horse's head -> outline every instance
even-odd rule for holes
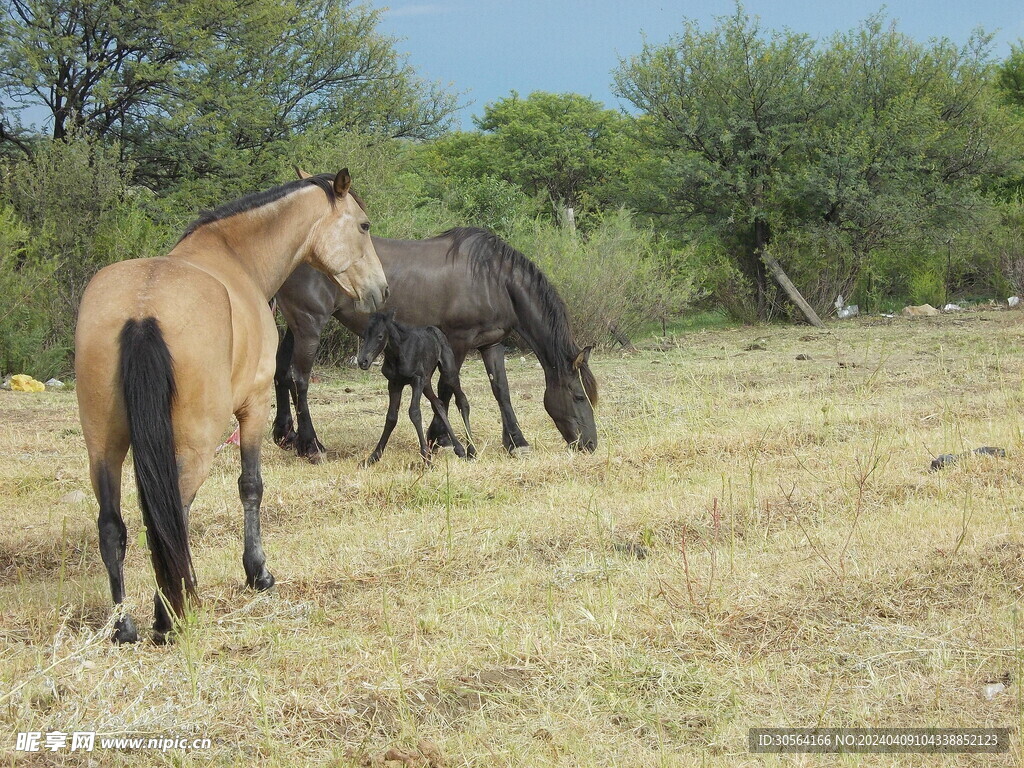
[[[596,381],[588,365],[591,347],[586,347],[575,356],[570,366],[548,374],[544,398],[545,408],[569,446],[575,449],[590,452],[595,451],[597,444],[597,433],[593,409],[598,397]]]
[[[389,325],[394,316],[394,309],[387,312],[376,312],[370,316],[368,325],[363,334],[357,357],[357,363],[361,369],[367,370],[375,359],[381,354],[387,344],[389,337]]]
[[[360,201],[350,192],[351,177],[347,169],[343,169],[336,176],[333,183],[335,202],[330,211],[321,219],[314,232],[310,260],[313,265],[328,275],[344,293],[353,298],[361,311],[373,312],[384,304],[389,293],[386,278],[370,237],[370,222]]]

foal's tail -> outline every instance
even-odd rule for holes
[[[127,320],[120,334],[120,371],[141,509],[157,583],[174,614],[179,617],[183,616],[185,604],[184,591],[194,598],[196,588],[190,553],[171,423],[171,407],[175,394],[172,359],[156,318],[150,317],[140,321]]]
[[[442,379],[450,382],[453,378],[457,383],[459,371],[453,350],[445,334],[438,327],[430,326],[430,329],[436,337],[439,347],[439,366]]]

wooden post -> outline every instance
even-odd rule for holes
[[[801,310],[809,322],[814,326],[820,328],[825,328],[824,324],[811,306],[804,298],[786,274],[779,263],[764,249],[761,253],[761,259],[772,272],[776,280],[790,298]]]
[[[574,233],[576,232],[576,224],[574,207],[569,206],[565,206],[562,211],[563,221],[563,225],[570,231]]]

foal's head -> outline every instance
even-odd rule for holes
[[[393,309],[386,312],[377,312],[370,316],[369,323],[363,334],[361,343],[357,358],[357,363],[361,369],[367,370],[375,359],[382,353],[388,342],[390,330],[395,314]]]
[[[361,311],[373,312],[384,304],[389,293],[386,278],[370,237],[370,223],[363,205],[351,191],[351,177],[347,169],[343,169],[333,179],[333,188],[335,199],[331,211],[321,219],[313,233],[309,260],[311,264],[329,276],[342,291],[354,300]]]

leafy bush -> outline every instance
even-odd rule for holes
[[[673,274],[665,263],[659,261],[659,243],[653,231],[636,225],[631,214],[625,209],[606,214],[585,236],[537,219],[518,222],[511,237],[512,244],[533,260],[554,284],[567,304],[574,333],[581,343],[607,344],[622,336],[629,337],[650,321],[679,313],[694,299],[696,292],[691,278],[680,270]]]
[[[67,347],[62,334],[55,333],[54,317],[51,312],[51,286],[53,279],[53,263],[30,256],[26,248],[31,232],[9,205],[0,205],[0,294],[6,298],[0,309],[0,374],[27,373],[44,380],[63,372],[66,366]]]
[[[1,322],[4,327],[0,341],[0,359],[5,367],[30,367],[34,377],[69,370],[76,313],[85,286],[99,268],[125,258],[159,255],[168,246],[168,231],[154,223],[152,195],[145,190],[130,189],[127,180],[131,169],[120,160],[117,146],[103,145],[89,138],[75,137],[38,144],[32,158],[10,165],[2,190],[4,252],[2,256],[4,295],[17,297]]]

